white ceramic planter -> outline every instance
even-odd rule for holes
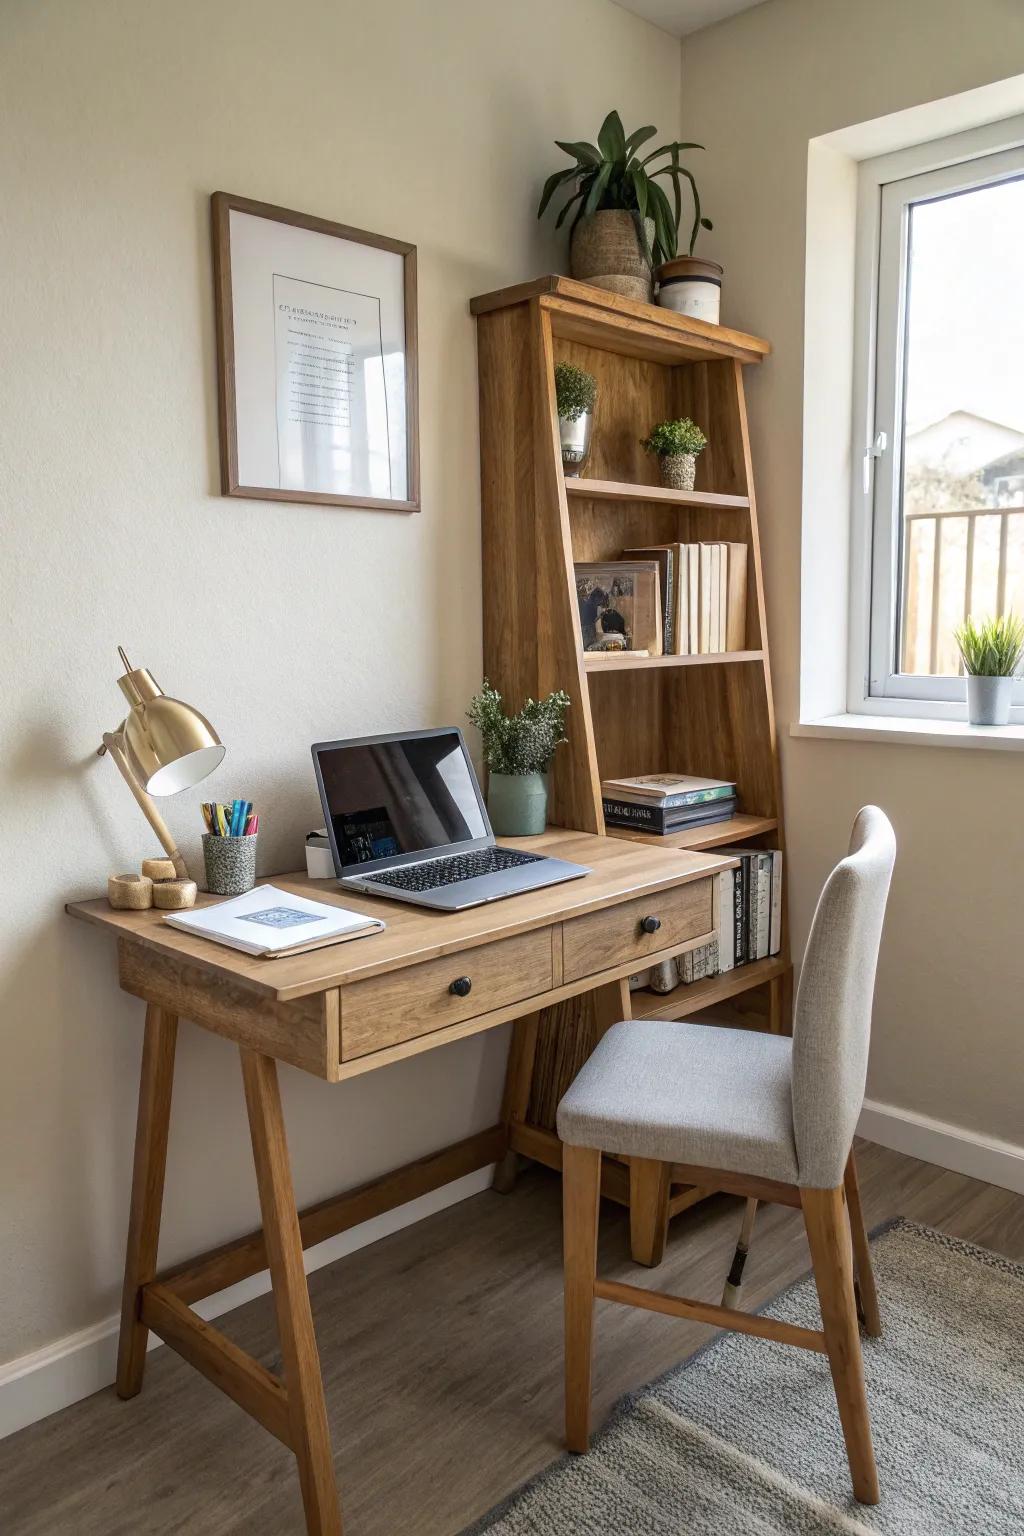
[[[967,689],[968,722],[973,725],[1008,725],[1013,686],[1016,679],[1011,676],[996,676],[968,675],[966,681]]]

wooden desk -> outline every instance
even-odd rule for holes
[[[627,974],[708,939],[715,925],[716,873],[732,860],[556,830],[527,842],[592,868],[586,878],[451,915],[347,893],[299,874],[273,878],[275,885],[380,916],[388,925],[385,932],[290,958],[261,960],[176,930],[157,912],[116,912],[103,900],[70,904],[67,912],[117,935],[120,985],[147,1003],[117,1376],[117,1393],[127,1399],[141,1390],[148,1330],[153,1331],[294,1451],[309,1533],[338,1536],[341,1518],[302,1250],[474,1170],[505,1159],[516,1143],[522,1105],[514,1051],[501,1123],[363,1186],[297,1213],[277,1079],[278,1059],[334,1083],[494,1026],[601,986],[607,1018],[628,1016]],[[163,1274],[156,1270],[177,1026],[183,1016],[239,1045],[263,1228]],[[284,1370],[274,1375],[192,1311],[193,1303],[269,1266]],[[472,983],[466,996],[449,990],[463,976]],[[647,916],[660,920],[654,933],[641,926]]]

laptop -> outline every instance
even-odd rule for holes
[[[495,841],[475,772],[460,729],[451,727],[313,744],[312,755],[336,872],[341,886],[440,910],[455,911],[587,875],[588,868],[540,854],[502,847]]]

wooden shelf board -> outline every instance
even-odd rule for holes
[[[782,975],[788,968],[788,963],[781,954],[741,966],[717,976],[686,985],[681,984],[671,993],[659,994],[645,988],[631,994],[632,1013],[635,1019],[681,1019]]]
[[[762,650],[743,650],[691,655],[677,655],[643,656],[628,652],[611,653],[612,659],[601,659],[600,653],[584,653],[585,670],[592,674],[655,668],[763,662],[764,654]]]
[[[669,504],[684,507],[711,508],[719,510],[749,510],[749,498],[710,492],[687,492],[659,486],[634,484],[581,477],[565,477],[565,488],[568,496],[605,501],[639,501]]]
[[[778,829],[778,819],[738,814],[725,821],[681,830],[664,836],[631,828],[607,826],[606,835],[631,841],[677,849],[696,850],[738,842]]]

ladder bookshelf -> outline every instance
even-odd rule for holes
[[[566,745],[556,754],[551,777],[550,821],[555,825],[604,834],[600,783],[606,777],[666,770],[737,780],[740,812],[729,821],[660,838],[628,829],[608,829],[609,835],[691,850],[720,846],[783,847],[783,819],[757,519],[742,373],[770,351],[766,341],[553,275],[472,300],[478,331],[482,486],[485,673],[513,707],[560,687],[571,696]],[[746,541],[749,557],[744,649],[713,655],[594,658],[583,652],[575,592],[574,562],[619,559],[623,550],[669,542]],[[608,1023],[622,1017],[681,1018],[726,1009],[728,1021],[779,1031],[787,1027],[790,969],[784,899],[781,953],[663,995],[618,984],[516,1025],[504,1106],[518,1150],[558,1168],[561,1150],[554,1133],[554,1105]],[[595,375],[598,391],[591,453],[581,478],[563,477],[552,370],[563,359]],[[693,492],[671,491],[653,483],[658,468],[639,443],[656,420],[692,416],[708,437]],[[612,1167],[604,1193],[628,1201],[628,1174]],[[674,1187],[670,1212],[692,1204],[699,1192]]]

